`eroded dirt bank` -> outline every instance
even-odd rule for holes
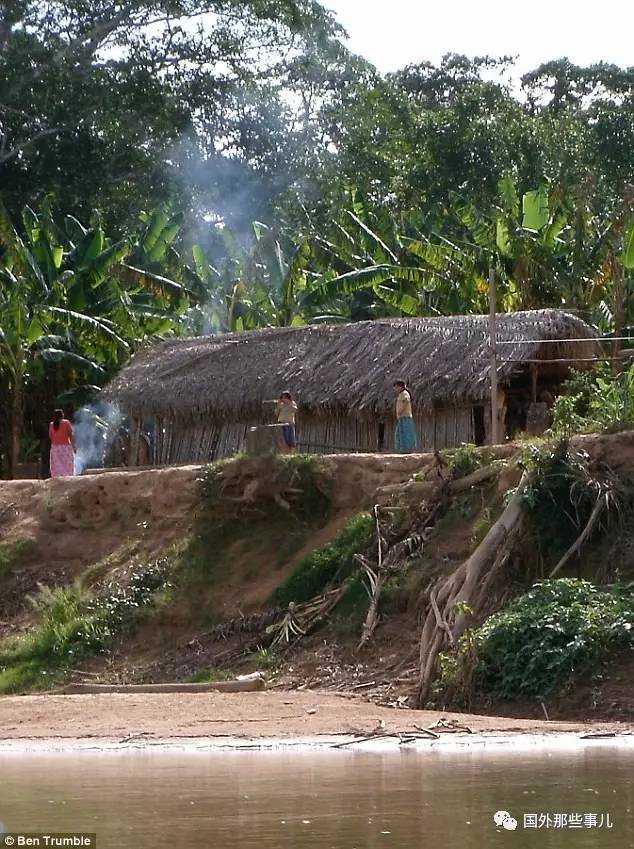
[[[127,585],[134,570],[160,557],[174,564],[159,600],[105,647],[62,669],[64,680],[119,683],[180,682],[262,671],[275,689],[265,693],[224,696],[69,696],[41,695],[0,697],[0,739],[97,738],[116,740],[132,734],[153,739],[215,736],[288,736],[371,732],[383,720],[388,731],[412,732],[414,723],[425,727],[447,714],[401,710],[416,705],[422,606],[429,583],[463,564],[500,509],[508,489],[517,484],[518,468],[505,469],[494,481],[456,498],[428,538],[411,537],[416,550],[407,567],[382,598],[378,627],[364,649],[357,648],[368,598],[359,578],[345,602],[307,635],[273,649],[265,640],[269,624],[279,620],[289,602],[277,596],[306,557],[335,542],[348,523],[375,505],[379,490],[408,481],[417,486],[437,473],[434,456],[341,455],[319,459],[318,475],[327,479],[327,510],[319,499],[300,504],[306,494],[294,478],[284,491],[254,466],[227,491],[203,495],[201,467],[106,473],[67,480],[0,483],[0,638],[28,633],[39,617],[27,598],[45,588],[73,588],[78,580],[89,596]],[[471,730],[489,732],[562,730],[553,720],[604,722],[612,729],[627,729],[634,715],[631,653],[626,653],[594,677],[545,701],[534,699],[507,704],[491,700],[473,701],[469,707],[483,715],[459,714]],[[575,561],[571,576],[593,579],[607,565],[624,579],[634,574],[634,522],[626,515],[618,535],[606,536]],[[634,432],[581,438],[581,447],[624,479],[634,479]],[[510,572],[510,599],[538,573],[523,574],[519,560]],[[374,518],[366,513],[371,535],[370,557],[377,551]],[[50,672],[38,659],[38,688]],[[506,458],[518,448],[508,444],[497,453]],[[4,692],[24,692],[19,683]],[[311,582],[310,569],[301,579]]]

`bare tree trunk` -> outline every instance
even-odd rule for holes
[[[442,582],[437,590],[432,590],[433,597],[423,625],[420,642],[420,676],[418,696],[419,705],[424,706],[437,670],[439,653],[447,646],[456,645],[467,626],[469,618],[477,618],[479,610],[486,601],[482,586],[486,584],[489,568],[498,571],[508,558],[513,540],[516,538],[523,514],[522,501],[524,492],[530,480],[529,474],[525,472],[513,496],[498,519],[473,553],[460,567]]]
[[[620,359],[620,353],[622,346],[620,338],[623,334],[623,329],[626,323],[627,309],[627,283],[624,268],[615,257],[612,262],[613,288],[614,312],[614,339],[612,343],[611,353],[612,359],[612,369],[614,374],[619,374],[622,369],[622,363]]]
[[[9,477],[14,478],[17,472],[17,468],[20,458],[22,442],[23,406],[23,392],[22,375],[17,375],[14,379],[11,395],[11,402],[10,419],[11,423],[9,441]]]

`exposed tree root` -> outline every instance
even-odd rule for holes
[[[471,556],[447,578],[441,579],[430,590],[430,602],[421,633],[419,657],[420,675],[418,694],[418,702],[422,707],[427,701],[431,685],[437,673],[438,657],[443,649],[456,644],[465,630],[471,617],[477,619],[486,599],[486,593],[492,582],[512,553],[514,542],[520,530],[523,516],[522,497],[531,477],[525,472],[515,492],[501,515]]]
[[[477,485],[498,475],[502,467],[502,462],[494,462],[489,465],[480,468],[468,475],[455,479],[448,479],[442,475],[438,475],[435,480],[425,481],[418,481],[414,480],[401,484],[380,487],[376,493],[377,502],[381,505],[388,504],[396,498],[409,504],[418,503],[425,499],[437,500],[441,495],[452,496],[465,492]]]

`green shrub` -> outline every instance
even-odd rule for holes
[[[472,634],[477,654],[475,673],[476,688],[480,691],[506,699],[548,696],[585,672],[597,666],[610,651],[634,645],[634,598],[631,593],[601,591],[585,580],[561,579],[538,584],[503,611],[491,617]]]
[[[451,464],[456,473],[457,477],[463,477],[473,472],[482,466],[483,462],[482,457],[475,444],[465,443],[456,449],[447,453]]]
[[[375,530],[374,518],[369,514],[361,512],[351,520],[332,543],[323,548],[313,552],[301,560],[293,574],[275,591],[272,601],[276,604],[285,605],[292,601],[297,602],[304,602],[321,593],[337,577],[343,580],[353,572],[353,554],[366,552],[372,542]]]
[[[566,437],[576,433],[605,430],[631,425],[634,421],[634,366],[615,375],[607,364],[603,364],[589,372],[574,373],[565,385],[566,393],[556,400],[553,409],[553,422],[551,430],[554,435]]]

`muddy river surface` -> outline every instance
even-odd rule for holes
[[[142,751],[63,754],[0,754],[0,819],[5,832],[83,832],[97,834],[97,847],[129,847],[137,849],[331,849],[494,849],[501,847],[560,849],[596,847],[627,849],[634,846],[634,747],[594,741],[581,747],[492,746],[438,751],[377,751],[179,752]]]

